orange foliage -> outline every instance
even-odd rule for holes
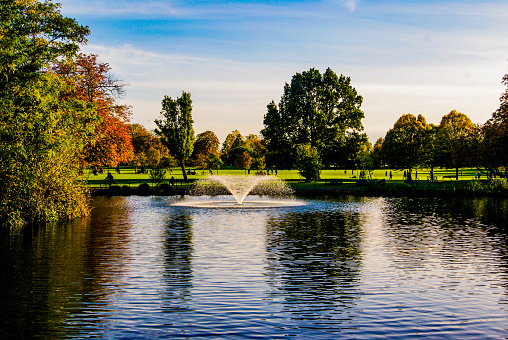
[[[63,62],[55,67],[55,72],[66,77],[74,84],[74,91],[68,95],[87,102],[95,104],[97,114],[101,119],[101,123],[96,129],[96,139],[84,149],[82,159],[85,164],[104,165],[115,166],[119,163],[129,162],[133,155],[133,149],[130,132],[127,126],[131,113],[130,106],[117,104],[117,99],[121,98],[125,91],[126,84],[116,79],[109,73],[110,69],[109,64],[99,62],[95,54],[86,55],[81,53],[73,62]]]

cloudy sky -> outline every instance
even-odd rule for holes
[[[76,19],[80,24],[89,26],[91,34],[82,52],[98,54],[101,61],[109,63],[115,75],[130,84],[124,102],[133,106],[132,122],[153,129],[160,112],[163,95],[175,98],[183,91],[191,92],[195,133],[213,130],[222,142],[228,133],[236,129],[244,135],[260,133],[267,103],[273,100],[278,104],[285,84],[296,73],[315,68],[323,72],[329,67],[338,74],[350,77],[352,84],[363,97],[364,127],[372,143],[385,133],[403,113],[422,114],[430,122],[438,124],[442,116],[454,109],[466,114],[476,123],[484,123],[499,105],[499,96],[504,90],[500,80],[508,70],[508,26],[506,22],[508,1],[438,0],[275,0],[271,1],[149,0],[60,0],[62,14]]]

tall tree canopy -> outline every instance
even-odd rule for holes
[[[224,163],[229,164],[233,164],[234,162],[234,157],[233,159],[230,153],[233,148],[233,144],[236,142],[238,144],[237,140],[243,140],[243,137],[238,130],[235,130],[228,134],[222,145],[221,150],[221,158]]]
[[[410,182],[412,169],[424,163],[425,159],[425,146],[427,126],[425,118],[421,115],[415,116],[411,114],[404,114],[397,120],[392,129],[387,132],[382,147],[382,155],[384,160],[391,168],[404,169],[408,169],[409,174],[408,179]]]
[[[500,107],[493,113],[491,118],[481,127],[482,141],[480,146],[479,161],[488,169],[493,172],[508,178],[508,73],[503,76],[502,82],[507,88],[500,98]]]
[[[476,126],[472,122],[465,114],[453,110],[448,114],[443,116],[437,131],[436,139],[437,153],[437,159],[440,166],[447,167],[452,167],[456,169],[456,180],[459,174],[458,168],[466,166],[471,166],[473,160],[471,156],[474,141],[477,140],[478,131]]]
[[[79,171],[77,154],[91,139],[98,120],[91,105],[77,99],[67,97],[71,85],[62,78],[50,71],[59,60],[73,57],[79,48],[78,44],[86,42],[87,28],[79,25],[72,19],[63,17],[59,11],[59,6],[49,1],[41,2],[32,0],[2,1],[0,8],[0,187],[0,221],[9,225],[19,225],[36,221],[50,221],[84,215],[88,212],[87,191],[78,181]]]
[[[59,11],[60,5],[47,1],[42,2],[34,0],[6,0],[1,2],[0,11],[0,90],[9,84],[28,80],[38,76],[41,71],[48,70],[53,63],[62,58],[71,58],[79,49],[79,44],[86,43],[86,37],[90,32],[88,27],[79,25],[75,20],[61,16]]]
[[[192,101],[189,93],[182,91],[182,95],[176,99],[172,99],[171,97],[165,96],[162,103],[161,119],[154,120],[157,126],[155,133],[161,137],[161,141],[169,150],[181,167],[185,181],[187,181],[187,174],[185,170],[186,163],[192,154],[195,140],[192,115]]]
[[[294,161],[295,149],[296,145],[309,144],[316,148],[324,164],[339,163],[343,155],[348,137],[363,130],[361,121],[364,117],[364,113],[360,109],[363,99],[351,85],[350,77],[338,76],[329,67],[323,75],[315,69],[295,74],[292,78],[291,83],[285,85],[284,92],[277,109],[273,102],[268,105],[268,111],[264,119],[265,128],[261,131],[267,143],[268,153],[283,153],[292,155],[290,162]],[[277,158],[269,157],[269,162],[277,162]],[[280,166],[282,164],[272,164]]]
[[[214,132],[210,131],[206,131],[197,135],[196,140],[194,146],[192,158],[195,164],[200,167],[205,168],[207,164],[207,159],[212,155],[219,155],[219,147],[220,143],[217,137]]]
[[[90,164],[115,166],[119,163],[127,163],[133,156],[133,149],[130,132],[127,126],[131,112],[129,106],[119,104],[118,100],[124,96],[126,84],[114,77],[110,72],[110,64],[98,62],[98,56],[94,54],[87,55],[81,54],[72,61],[61,61],[55,69],[58,74],[63,75],[73,83],[75,89],[69,95],[81,100],[94,104],[102,121],[96,130],[96,138],[86,146],[83,155],[83,161],[84,165]]]

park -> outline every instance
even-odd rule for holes
[[[493,111],[480,100],[481,91],[468,92],[465,82],[472,82],[477,73],[487,78],[486,63],[473,63],[491,52],[484,46],[503,32],[488,33],[488,40],[474,34],[481,26],[506,28],[502,4],[435,2],[298,1],[228,1],[224,2],[102,1],[3,0],[0,4],[0,297],[1,339],[381,339],[500,339],[507,335],[508,235],[508,74],[498,74],[502,88]],[[367,120],[382,111],[382,134],[367,136]],[[471,102],[469,96],[481,104],[483,115],[473,121],[462,102]],[[446,110],[407,113],[406,106],[419,109],[434,102],[446,102]],[[457,25],[467,20],[467,39],[458,39]],[[448,56],[440,51],[457,40],[462,44]],[[430,86],[419,79],[419,67],[434,80]],[[338,67],[354,77],[325,68],[323,72],[311,65]],[[238,106],[237,95],[246,90],[250,99]],[[443,86],[442,81],[451,73],[457,86]],[[139,119],[138,109],[150,110],[149,119]],[[415,103],[415,89],[429,95]],[[241,52],[242,58],[233,61],[231,46]],[[131,79],[122,80],[111,73],[114,68]],[[64,14],[87,19],[89,27]],[[397,72],[403,76],[395,86],[390,82]],[[392,64],[393,50],[404,55]],[[371,27],[371,31],[357,35],[361,27]],[[311,31],[315,26],[326,26],[326,31]],[[256,75],[246,80],[244,68]],[[459,97],[450,96],[457,89],[464,93]],[[226,133],[212,130],[228,125]],[[404,54],[411,45],[419,50]],[[256,130],[242,136],[246,127]],[[381,102],[390,107],[383,114]],[[445,15],[446,27],[438,24]],[[388,33],[379,40],[378,31]],[[202,53],[220,51],[214,56]]]

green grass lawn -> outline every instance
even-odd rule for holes
[[[332,185],[342,180],[341,187],[355,186],[360,173],[360,170],[328,170],[321,171],[321,181],[309,183],[304,183],[303,179],[299,174],[297,170],[278,170],[277,177],[281,179],[286,180],[294,187],[327,187],[326,182],[334,181]],[[134,188],[138,186],[142,183],[147,183],[151,185],[150,174],[136,174],[133,167],[120,167],[120,174],[117,174],[115,168],[104,168],[104,173],[100,174],[96,176],[87,170],[83,177],[89,187],[96,188],[105,187],[105,179],[109,170],[114,177],[114,181],[117,185],[122,186],[126,185]],[[403,182],[403,170],[378,169],[373,171],[370,177],[367,173],[367,178],[375,180],[385,179],[389,183]],[[453,184],[456,178],[443,178],[443,176],[455,176],[455,169],[435,169],[434,174],[439,180],[435,183],[430,183],[430,185],[440,187]],[[173,169],[174,171],[166,173],[164,183],[169,183],[170,178],[173,177],[178,181],[177,185],[190,185],[187,183],[181,183],[183,176],[180,169]],[[476,170],[472,168],[459,170],[459,181],[468,181],[474,178]],[[218,175],[243,175],[248,173],[245,171],[231,168],[225,168],[218,171]],[[429,169],[417,169],[418,183],[426,185],[429,174]],[[208,171],[196,170],[196,175],[188,175],[189,180],[196,180],[208,176]],[[389,180],[390,170],[392,173],[392,181]],[[251,171],[251,175],[254,175],[255,171]],[[417,173],[413,170],[413,177]],[[213,172],[217,175],[217,170]]]

